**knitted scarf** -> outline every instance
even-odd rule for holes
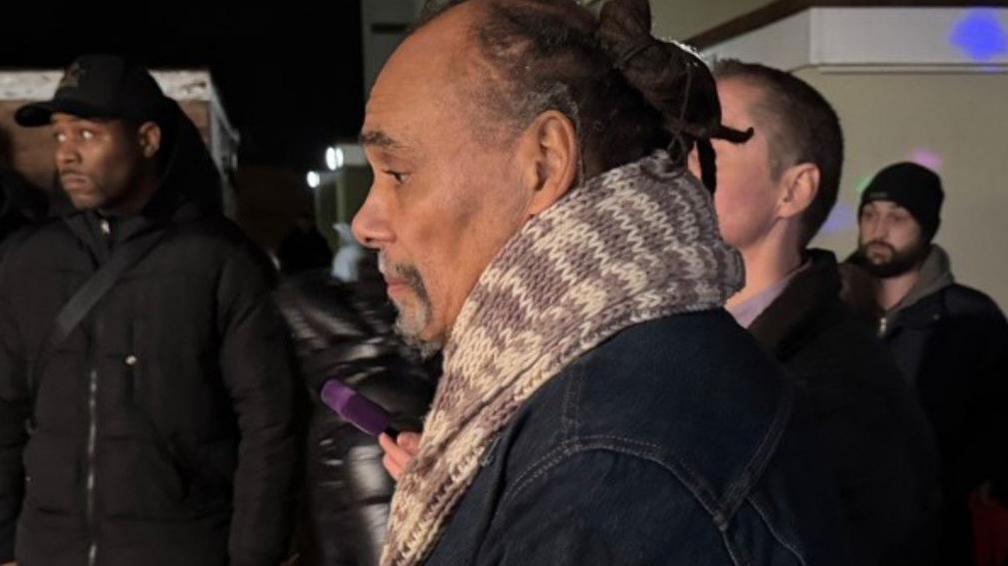
[[[485,270],[460,311],[444,350],[444,371],[428,416],[418,452],[400,480],[392,504],[382,566],[414,565],[423,562],[438,541],[451,514],[479,470],[481,456],[519,408],[536,390],[583,354],[628,326],[674,314],[720,307],[739,288],[744,279],[741,257],[721,241],[709,193],[681,167],[676,167],[662,150],[645,158],[608,171],[575,188],[553,206],[531,220],[508,241]]]

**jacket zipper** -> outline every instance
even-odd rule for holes
[[[97,431],[96,406],[97,402],[97,388],[98,374],[96,368],[92,367],[89,377],[89,398],[88,402],[89,420],[87,451],[86,506],[86,514],[90,541],[88,553],[88,566],[94,566],[96,561],[97,547],[94,531],[94,502],[95,480],[95,454]]]
[[[89,375],[89,389],[88,404],[89,420],[87,450],[86,518],[89,536],[88,561],[88,566],[95,566],[98,550],[95,529],[95,497],[96,475],[95,456],[97,436],[97,408],[98,374],[95,362],[95,345],[101,337],[100,321],[95,320],[95,333],[91,343],[91,367]],[[100,221],[100,230],[106,244],[106,250],[111,237],[111,223],[103,217]]]

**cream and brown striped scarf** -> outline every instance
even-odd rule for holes
[[[528,223],[508,242],[485,270],[461,310],[444,351],[444,373],[428,416],[418,453],[401,478],[393,501],[382,565],[417,565],[430,554],[451,514],[479,470],[482,454],[519,408],[536,390],[583,354],[626,327],[668,315],[718,307],[743,284],[743,267],[739,255],[721,241],[710,196],[688,172],[672,163],[664,151],[594,177]]]

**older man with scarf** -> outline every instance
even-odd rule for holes
[[[652,38],[647,0],[615,0],[597,16],[574,3],[539,0],[469,0],[428,8],[423,21],[389,59],[371,93],[361,139],[376,179],[353,227],[358,241],[379,251],[388,294],[399,311],[398,330],[427,352],[443,349],[444,370],[416,452],[402,473],[392,507],[382,564],[845,564],[843,530],[834,513],[835,486],[790,416],[801,407],[757,345],[721,307],[743,282],[742,260],[720,238],[709,193],[684,167],[687,153],[697,145],[706,186],[715,186],[711,137],[742,143],[750,135],[722,127],[714,82],[706,66],[688,50]]]

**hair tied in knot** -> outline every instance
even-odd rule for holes
[[[706,138],[711,137],[708,127],[698,124],[690,123],[680,118],[673,116],[664,116],[664,126],[666,130],[675,135],[683,133],[687,134],[696,139]]]
[[[649,35],[645,35],[632,44],[619,55],[615,62],[615,66],[620,69],[625,69],[629,63],[633,59],[649,48],[656,45],[659,42]]]
[[[599,14],[598,27],[595,33],[611,60],[614,67],[622,70],[626,69],[629,62],[652,46],[660,45],[659,41],[650,35],[651,23],[650,5],[648,0],[611,0],[603,5]]]

